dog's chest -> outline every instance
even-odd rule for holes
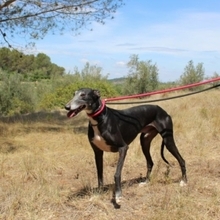
[[[94,137],[93,137],[92,141],[100,150],[108,152],[116,152],[117,150],[116,151],[115,147],[112,146],[107,144],[103,137],[101,135],[97,127],[98,126],[93,126],[94,133]]]

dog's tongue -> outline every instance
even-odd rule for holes
[[[76,115],[75,111],[70,111],[67,113],[67,117],[71,118],[75,116]]]

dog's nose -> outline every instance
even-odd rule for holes
[[[66,105],[64,106],[66,110],[70,110],[70,105]]]

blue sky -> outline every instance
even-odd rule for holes
[[[128,69],[126,65],[131,55],[135,54],[139,55],[139,59],[146,61],[151,60],[153,64],[156,63],[159,70],[159,79],[164,82],[178,80],[188,62],[192,59],[195,65],[201,62],[204,64],[205,72],[206,76],[211,76],[216,72],[220,74],[220,0],[190,0],[178,1],[174,0],[160,1],[138,0],[140,1],[125,0],[125,5],[116,12],[113,20],[107,20],[105,25],[94,23],[91,27],[94,31],[82,30],[80,35],[76,36],[72,33],[66,33],[61,36],[48,36],[40,41],[36,42],[37,52],[42,52],[46,54],[50,57],[52,62],[64,67],[68,71],[73,72],[75,66],[81,70],[87,61],[93,65],[97,65],[103,68],[103,74],[109,74],[109,78],[116,78],[128,75]]]

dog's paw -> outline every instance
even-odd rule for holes
[[[143,187],[147,185],[148,182],[144,181],[145,182],[140,182],[139,185],[139,187]]]
[[[122,202],[122,196],[117,196],[119,197],[115,197],[115,201],[118,205],[119,204]]]
[[[149,179],[144,180],[146,181],[142,181],[139,183],[139,187],[142,187],[147,185],[151,182],[150,181]]]
[[[185,181],[181,180],[180,182],[180,186],[183,187],[187,185],[187,183]]]

